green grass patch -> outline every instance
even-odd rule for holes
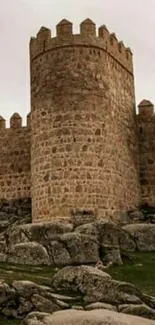
[[[133,284],[140,290],[144,293],[155,296],[155,252],[137,252],[133,254],[132,254],[130,260],[126,258],[124,258],[123,263],[125,263],[121,266],[114,266],[110,268],[107,271],[114,279],[122,281],[129,282]]]
[[[0,316],[0,325],[19,325],[21,322],[21,320],[9,319],[5,318]]]
[[[39,267],[23,265],[15,265],[1,262],[0,265],[0,278],[5,280],[8,284],[10,284],[15,280],[26,280],[31,281],[37,283],[41,285],[49,285],[51,284],[51,280],[53,276],[56,272],[55,268],[49,267]]]

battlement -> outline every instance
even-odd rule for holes
[[[12,129],[18,129],[16,130],[23,128],[27,128],[25,127],[29,128],[30,126],[30,112],[27,116],[26,121],[26,126],[23,126],[22,119],[22,118],[16,111],[11,117],[9,121],[9,123],[10,127],[6,127],[6,121],[1,115],[0,118],[0,132],[5,130]]]
[[[138,112],[140,117],[145,117],[143,118],[149,117],[154,115],[154,106],[149,100],[143,99],[145,100],[142,100],[138,106]]]
[[[132,53],[130,48],[124,46],[123,42],[118,40],[114,33],[110,33],[105,25],[100,26],[97,30],[95,24],[92,20],[88,19],[84,20],[80,25],[80,34],[73,34],[73,24],[64,18],[56,27],[56,37],[51,37],[51,32],[49,28],[43,27],[39,30],[36,37],[32,37],[30,41],[30,57],[31,61],[40,55],[46,52],[53,50],[57,50],[63,47],[79,46],[92,47],[96,48],[107,53],[115,60],[123,66],[126,70],[132,74],[133,72]]]

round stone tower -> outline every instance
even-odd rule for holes
[[[134,86],[132,56],[130,49],[125,47],[122,42],[118,41],[115,34],[110,34],[105,26],[101,26],[96,36],[96,26],[89,18],[80,24],[80,33],[74,36],[72,32],[72,23],[64,19],[56,26],[56,37],[52,38],[50,29],[42,27],[35,38],[31,38],[30,45],[31,89],[31,144],[32,200],[33,222],[48,221],[57,218],[67,218],[77,213],[92,214],[98,217],[104,217],[115,213],[120,210],[133,209],[139,202],[139,178],[138,165]]]

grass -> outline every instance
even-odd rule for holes
[[[131,260],[125,259],[123,261],[124,264],[121,266],[114,266],[109,269],[108,272],[114,279],[122,281],[129,282],[133,284],[140,290],[144,293],[150,295],[155,296],[155,252],[149,252],[143,253],[137,252],[131,256]]]
[[[9,320],[3,317],[0,317],[0,325],[18,325],[22,322],[19,320],[15,320],[11,319]]]
[[[49,285],[51,284],[51,280],[56,271],[55,269],[51,267],[47,267],[43,266],[44,267],[39,267],[23,265],[14,265],[0,262],[0,273],[1,279],[3,279],[9,284],[10,284],[15,280],[26,280],[34,282],[38,284],[45,285]]]

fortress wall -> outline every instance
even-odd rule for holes
[[[139,186],[135,115],[134,88],[132,60],[132,54],[122,43],[118,42],[115,36],[111,36],[104,26],[99,29],[99,37],[96,37],[95,24],[88,19],[80,26],[81,35],[72,35],[72,24],[63,20],[57,27],[57,37],[52,40],[50,30],[42,28],[35,39],[31,39],[30,45],[31,75],[32,145],[31,150],[32,196],[33,222],[44,220],[48,221],[56,217],[67,217],[79,210],[92,211],[98,216],[103,217],[123,209],[134,208],[139,202]]]
[[[1,116],[0,119],[0,173],[0,200],[5,199],[5,200],[25,198],[30,198],[30,135],[29,116],[28,119],[28,123],[27,127],[22,127],[22,121],[20,116],[16,112],[10,120],[10,128],[5,128],[5,121]]]
[[[110,187],[114,194],[114,198],[113,199],[116,210],[121,211],[134,209],[139,204],[140,200],[139,166],[138,147],[138,136],[136,120],[135,102],[134,85],[134,80],[132,75],[117,62],[110,57],[108,57],[108,74],[109,94],[110,102],[109,109],[111,112],[111,116],[108,123],[111,128],[112,136],[113,148],[111,151],[111,155],[109,158],[109,165],[115,162],[115,168],[114,175],[116,176],[111,179]],[[107,138],[107,147],[110,147],[110,143]]]
[[[155,120],[154,107],[152,103],[148,101],[144,100],[139,104],[139,113],[137,117],[139,137],[139,154],[140,172],[141,194],[141,204],[147,204],[151,206],[155,206]]]

